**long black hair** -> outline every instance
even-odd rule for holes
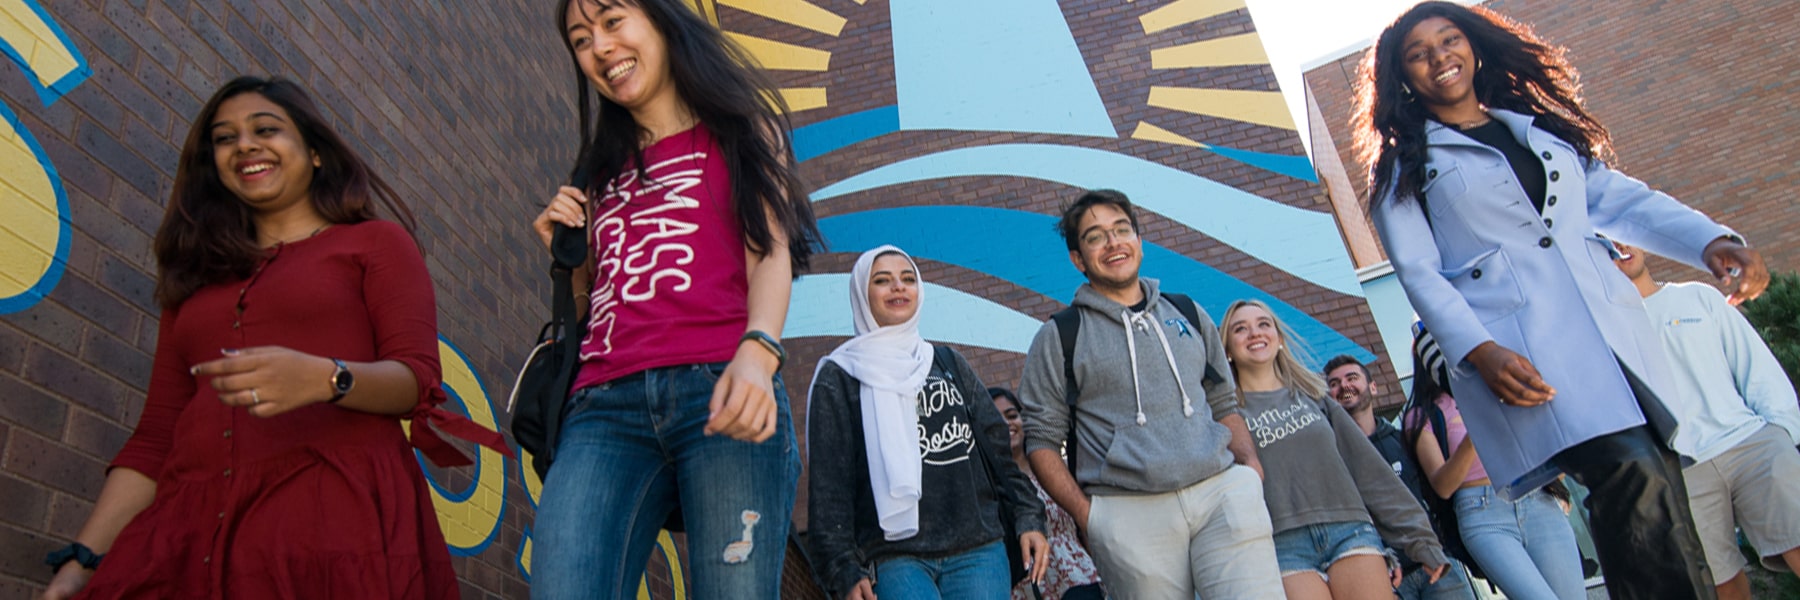
[[[284,109],[305,143],[321,161],[310,183],[310,199],[317,212],[330,224],[353,224],[377,218],[373,201],[379,201],[391,216],[410,232],[414,229],[413,214],[397,195],[324,120],[312,99],[299,85],[285,79],[241,76],[221,86],[193,120],[181,151],[168,206],[152,245],[160,269],[154,296],[164,309],[175,308],[202,286],[249,277],[266,252],[257,243],[251,209],[223,185],[215,161],[211,125],[222,103],[241,94],[258,94]]]
[[[1444,17],[1463,32],[1479,62],[1473,74],[1474,93],[1481,105],[1537,116],[1536,125],[1573,146],[1585,161],[1610,157],[1610,134],[1583,106],[1577,72],[1565,59],[1566,49],[1542,42],[1531,28],[1481,7],[1467,7],[1450,2],[1428,1],[1414,6],[1383,30],[1359,68],[1353,129],[1357,132],[1356,149],[1363,162],[1371,168],[1370,205],[1391,192],[1398,198],[1422,197],[1426,156],[1425,120],[1434,118],[1428,109],[1401,88],[1407,79],[1402,67],[1405,38],[1420,22],[1433,17]]]
[[[691,10],[676,0],[560,0],[557,7],[557,29],[575,67],[581,139],[571,178],[582,177],[576,187],[589,188],[612,179],[633,163],[644,169],[640,144],[646,133],[626,108],[595,94],[567,37],[570,7],[577,2],[605,7],[626,4],[642,9],[665,42],[671,78],[679,98],[716,139],[727,166],[733,205],[747,248],[764,255],[776,238],[769,225],[771,219],[782,229],[796,276],[810,265],[811,256],[824,246],[791,146],[787,108],[770,79],[747,52]]]

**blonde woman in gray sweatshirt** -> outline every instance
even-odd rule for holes
[[[1383,546],[1396,548],[1423,565],[1435,583],[1448,563],[1422,509],[1344,409],[1327,396],[1325,383],[1297,357],[1296,339],[1265,303],[1254,300],[1239,300],[1226,311],[1221,332],[1242,407],[1265,474],[1264,497],[1275,532],[1274,541],[1283,584],[1289,600],[1356,600],[1393,599],[1400,573],[1388,567]]]

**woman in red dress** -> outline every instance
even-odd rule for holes
[[[57,572],[44,598],[455,598],[457,583],[413,446],[441,465],[469,462],[421,422],[499,448],[500,436],[442,412],[434,297],[428,271],[407,228],[375,218],[375,199],[392,215],[410,223],[410,211],[321,118],[310,99],[292,82],[243,77],[226,84],[205,104],[184,145],[167,212],[153,244],[160,269],[156,295],[163,308],[147,401],[138,428],[112,463],[96,507],[68,551],[51,555]],[[400,424],[412,418],[411,445]]]

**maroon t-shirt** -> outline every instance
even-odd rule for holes
[[[596,201],[590,240],[596,253],[595,278],[590,296],[590,329],[581,346],[581,366],[574,386],[579,389],[655,367],[731,360],[746,326],[748,289],[745,247],[732,203],[729,176],[717,143],[702,125],[658,141],[644,150],[644,174],[632,164],[605,186]]]

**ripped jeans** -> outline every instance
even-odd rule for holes
[[[779,374],[772,383],[780,413],[775,435],[761,444],[733,440],[723,435],[703,435],[712,389],[726,363],[659,367],[574,392],[564,418],[556,461],[544,485],[532,531],[531,596],[538,599],[597,598],[626,600],[636,598],[647,560],[668,514],[679,504],[684,518],[690,568],[685,574],[687,594],[695,598],[778,598],[800,464],[787,396]]]

